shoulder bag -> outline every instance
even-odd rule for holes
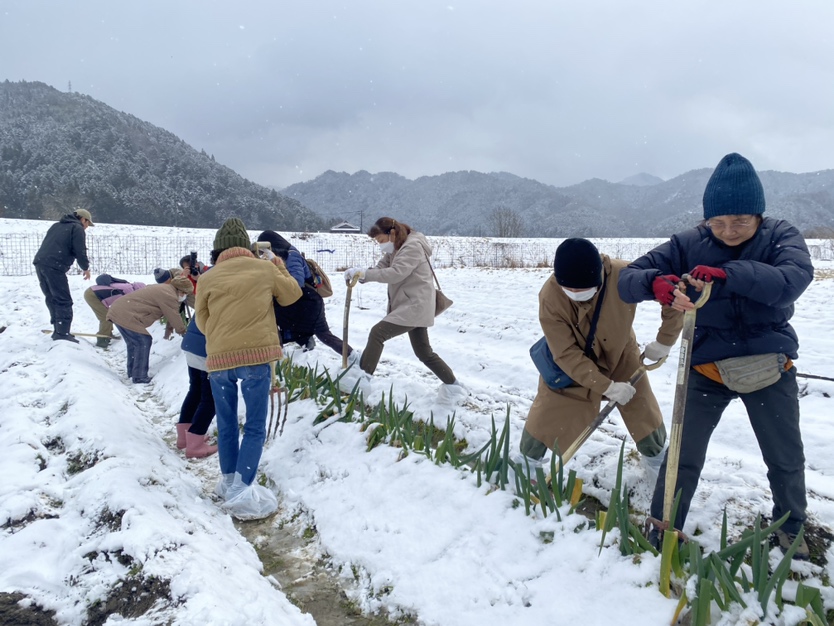
[[[547,386],[555,391],[569,386],[575,383],[561,368],[554,360],[552,353],[547,343],[546,337],[541,337],[530,349],[530,356]],[[605,294],[607,283],[607,279],[602,286],[592,319],[590,331],[586,343],[585,356],[594,360],[592,348],[602,304]]]

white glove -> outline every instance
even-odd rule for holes
[[[636,393],[636,389],[628,383],[624,382],[612,382],[603,395],[616,403],[622,405],[626,404],[633,398]]]
[[[364,270],[357,268],[351,268],[346,270],[344,275],[346,283],[350,283],[354,276],[358,276],[359,281],[364,277]]]
[[[660,343],[656,341],[652,341],[645,347],[644,352],[646,359],[653,361],[658,361],[665,357],[667,357],[672,347]]]
[[[269,249],[262,249],[264,250],[260,250],[260,258],[271,262],[272,260],[276,258],[274,253]]]

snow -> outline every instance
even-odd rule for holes
[[[111,618],[107,623],[240,624],[312,624],[262,572],[258,557],[211,495],[218,473],[217,456],[187,462],[174,445],[174,425],[189,382],[179,340],[164,341],[162,326],[152,327],[151,385],[132,385],[126,377],[123,341],[105,353],[83,338],[80,345],[53,341],[39,330],[49,328],[48,315],[34,275],[0,279],[0,375],[0,592],[20,592],[53,611],[61,624],[84,624],[87,607],[104,598],[117,580],[135,572],[170,581],[170,592],[181,604],[159,608],[141,618]],[[364,610],[416,615],[425,625],[669,623],[677,603],[656,591],[660,560],[647,554],[635,559],[620,556],[613,530],[600,552],[600,536],[581,515],[526,516],[511,493],[476,486],[475,476],[411,455],[399,461],[396,448],[381,445],[366,453],[365,435],[353,422],[312,427],[317,410],[310,400],[292,403],[283,436],[267,444],[260,467],[278,492],[284,516],[302,514],[317,531],[318,551],[341,573],[351,598]],[[454,410],[458,434],[474,447],[487,440],[492,416],[500,426],[510,405],[513,449],[517,448],[524,419],[535,394],[537,375],[526,351],[539,336],[537,293],[550,272],[546,269],[438,269],[444,292],[456,301],[429,332],[432,344],[473,395],[456,407],[438,400],[439,381],[416,360],[405,337],[389,341],[369,390],[372,404],[392,389],[397,403],[408,402],[417,417],[440,424]],[[751,524],[757,513],[769,515],[771,503],[764,465],[741,402],[732,402],[713,436],[707,462],[685,530],[710,550],[718,546],[722,511],[726,505],[733,533]],[[834,508],[832,381],[801,380],[801,405],[810,519],[830,529]],[[585,480],[587,493],[607,503],[622,440],[626,442],[625,480],[632,489],[632,507],[645,513],[651,492],[631,441],[616,411],[568,464]],[[802,342],[798,371],[831,377],[834,347],[829,304],[830,280],[817,280],[800,299],[793,322]],[[350,344],[361,349],[372,325],[384,317],[385,285],[355,286],[350,311]],[[664,366],[648,374],[668,425],[671,419],[677,348]],[[70,274],[77,332],[95,332],[98,323],[81,295],[90,283]],[[313,352],[287,349],[295,362],[338,372],[341,357],[320,344]],[[655,304],[640,304],[634,329],[642,345],[654,339],[660,320]],[[345,291],[332,271],[336,293],[325,306],[332,331],[340,335]],[[794,564],[814,587],[833,575],[834,550],[829,547],[826,570],[812,564]],[[162,237],[174,230],[137,228],[131,232]],[[721,624],[743,623],[742,611],[722,616]],[[786,611],[780,624],[798,624],[799,612]],[[822,589],[827,607],[834,607],[832,588]],[[21,228],[3,220],[0,235]],[[122,276],[148,283],[149,276]]]

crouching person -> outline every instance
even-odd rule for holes
[[[97,347],[108,348],[113,337],[113,323],[107,319],[108,310],[116,299],[145,287],[144,283],[139,282],[131,283],[123,279],[113,277],[108,274],[102,274],[96,278],[96,285],[84,290],[84,299],[93,311],[99,322],[98,336],[96,343]]]
[[[615,401],[632,438],[643,458],[649,481],[654,485],[666,445],[666,432],[659,407],[646,375],[633,386],[627,382],[641,364],[641,353],[632,326],[637,307],[620,299],[617,287],[618,275],[628,262],[601,255],[590,241],[583,239],[567,239],[556,249],[554,272],[539,292],[539,312],[540,322],[554,361],[571,379],[571,385],[558,389],[551,389],[540,376],[536,397],[529,412],[520,445],[521,464],[538,465],[549,448],[559,455],[567,450],[598,415],[603,397]],[[655,340],[645,348],[646,360],[656,361],[668,355],[682,328],[683,316],[666,305],[662,310],[662,323]]]
[[[280,359],[282,355],[272,304],[274,297],[285,307],[301,297],[301,290],[278,257],[269,252],[267,260],[258,259],[249,249],[250,239],[243,223],[239,218],[229,218],[217,232],[211,257],[213,268],[199,279],[195,317],[198,328],[206,337],[206,363],[215,403],[218,432],[218,454],[222,476],[215,492],[225,500],[225,508],[238,519],[256,519],[272,514],[277,508],[277,500],[272,492],[254,483],[266,435],[266,421],[272,376],[271,363]],[[238,418],[238,382],[246,405],[246,416],[242,441],[240,437]]]
[[[168,284],[149,285],[132,293],[125,295],[113,302],[107,314],[107,319],[116,325],[125,341],[127,353],[127,374],[134,384],[150,383],[151,379],[148,374],[149,360],[152,337],[146,329],[164,317],[169,325],[181,336],[185,333],[186,327],[179,313],[179,305],[193,289],[190,281],[183,277],[175,279]]]

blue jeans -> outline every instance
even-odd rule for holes
[[[209,378],[213,394],[217,417],[218,435],[218,451],[221,473],[225,475],[239,473],[244,484],[251,485],[255,478],[266,436],[266,421],[271,380],[270,364],[252,365],[226,370],[211,372]],[[242,441],[241,442],[238,421],[238,380],[246,408],[246,416]]]
[[[149,379],[148,373],[149,363],[149,358],[152,342],[152,335],[140,333],[125,328],[117,324],[116,326],[120,332],[125,342],[127,354],[127,375],[135,382],[147,382]]]

